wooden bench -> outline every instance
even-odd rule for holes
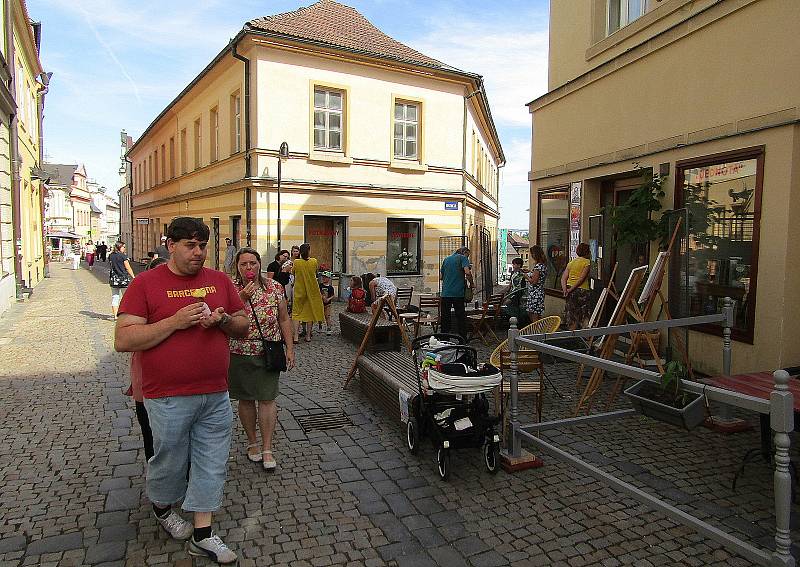
[[[400,329],[395,322],[379,318],[373,330],[366,348],[366,352],[395,351],[400,349],[401,340]],[[357,313],[341,312],[339,317],[341,336],[360,346],[365,335],[371,319],[371,312]]]
[[[412,397],[418,394],[419,390],[412,357],[406,350],[399,352],[375,352],[362,355],[358,360],[357,364],[360,386],[363,392],[374,402],[387,412],[390,417],[400,423],[399,391],[402,389]]]

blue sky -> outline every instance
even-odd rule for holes
[[[136,139],[150,122],[200,71],[250,19],[310,5],[312,0],[236,0],[160,0],[27,0],[30,17],[43,23],[42,59],[45,69],[54,73],[45,108],[45,152],[50,162],[85,163],[88,175],[110,189],[118,189],[119,131],[124,128]],[[502,173],[501,198],[501,227],[524,228],[528,226],[528,173],[530,161],[530,117],[524,104],[546,92],[547,38],[547,0],[503,0],[499,2],[444,0],[344,0],[386,33],[424,53],[456,67],[483,75],[492,110],[508,162]]]

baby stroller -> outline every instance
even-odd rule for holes
[[[491,364],[478,367],[476,350],[464,344],[464,339],[459,335],[437,333],[416,338],[411,345],[419,391],[409,402],[409,416],[407,426],[407,445],[412,454],[417,453],[421,438],[428,434],[437,452],[438,471],[443,481],[448,479],[450,471],[450,449],[482,447],[486,469],[493,474],[497,472],[499,463],[500,438],[495,429],[500,420],[498,416],[490,415],[486,392],[499,385],[502,379],[502,373]]]

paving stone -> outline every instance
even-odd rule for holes
[[[129,488],[127,489],[120,489],[110,490],[107,495],[106,500],[105,511],[109,512],[114,511],[134,509],[139,507],[141,495],[141,490],[138,488]]]
[[[63,551],[80,548],[83,544],[83,537],[82,533],[76,532],[67,534],[48,537],[33,541],[28,545],[26,555],[30,556]]]
[[[131,484],[129,478],[119,478],[115,477],[105,479],[101,482],[99,488],[99,492],[108,492],[112,490],[125,489],[130,488]]]
[[[446,566],[449,565],[462,565],[464,561],[463,555],[453,548],[452,546],[447,545],[445,546],[440,546],[432,549],[428,549],[428,552],[438,565]]]
[[[464,537],[466,538],[459,539],[453,542],[453,547],[459,551],[463,556],[469,556],[486,551],[489,549],[487,545],[479,539],[474,537]]]
[[[119,451],[110,453],[108,461],[110,465],[117,465],[130,464],[136,461],[138,456],[136,451],[128,450],[130,451]],[[130,420],[126,419],[129,427],[130,425]]]
[[[110,526],[101,529],[99,539],[99,543],[113,542],[131,540],[135,540],[137,536],[137,531],[136,526],[129,524],[120,524],[116,525]]]
[[[27,544],[25,536],[17,535],[19,536],[5,537],[0,540],[0,554],[4,554],[16,551],[24,550]]]
[[[126,545],[125,541],[116,541],[114,542],[104,543],[89,547],[86,553],[86,563],[93,564],[118,560],[125,557]]]
[[[106,512],[98,514],[96,524],[96,526],[100,528],[113,525],[127,524],[129,520],[129,513],[126,511],[117,511],[115,512]]]
[[[508,564],[501,554],[500,554],[495,551],[488,551],[474,556],[470,558],[470,563],[475,567],[497,567]]]

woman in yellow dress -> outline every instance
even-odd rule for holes
[[[580,243],[576,250],[577,257],[568,263],[562,275],[561,282],[562,290],[566,299],[565,314],[566,325],[569,330],[575,330],[583,325],[590,315],[592,308],[592,294],[589,284],[590,258],[590,246],[586,243]]]
[[[318,268],[317,259],[310,257],[310,244],[305,243],[300,246],[300,258],[294,260],[293,271],[295,278],[293,290],[293,302],[292,313],[294,340],[295,344],[299,342],[299,328],[301,323],[305,323],[305,342],[311,342],[312,330],[315,322],[320,322],[324,320],[324,309],[318,280],[316,276]]]

